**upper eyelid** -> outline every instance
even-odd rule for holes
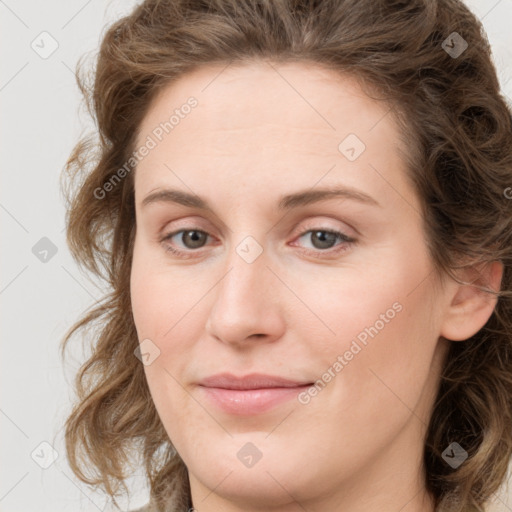
[[[214,236],[206,229],[200,227],[192,226],[185,226],[185,227],[174,229],[168,232],[165,232],[165,228],[162,233],[162,237],[168,237],[173,236],[179,233],[187,231],[197,231],[202,232],[210,236]],[[304,227],[294,236],[300,236],[310,231],[315,231],[313,230],[322,231],[328,231],[339,232],[345,235],[343,228],[333,228],[335,227],[316,225],[318,226]],[[356,231],[353,227],[352,229]]]
[[[355,240],[355,237],[347,234],[342,229],[338,229],[332,228],[325,226],[318,226],[314,227],[304,228],[294,235],[295,238],[299,238],[310,232],[317,231],[330,232],[341,236],[351,240]],[[207,236],[215,238],[213,235],[204,229],[192,227],[186,227],[171,231],[163,235],[161,239],[162,242],[168,240],[181,233],[188,231],[196,231],[201,232],[207,235]],[[190,249],[180,249],[185,251],[195,252],[194,250]]]
[[[310,225],[311,223],[316,224],[308,228],[304,227],[301,231],[300,234],[309,229],[316,229],[338,231],[344,232],[342,231],[352,230],[357,236],[362,236],[358,229],[352,225],[339,219],[335,219],[328,215],[317,215],[314,217],[325,217],[321,220],[317,220],[307,219],[300,222],[299,225],[307,224]],[[195,230],[204,232],[212,236],[208,228],[204,228],[199,225],[192,225],[198,221],[188,220],[184,226],[180,228],[178,227],[169,232],[167,234],[190,230]],[[324,219],[328,219],[332,222],[341,222],[347,227],[333,227],[323,224],[330,221]],[[161,231],[161,233],[166,232],[165,226]],[[182,218],[176,220],[172,223],[181,221]],[[206,222],[210,224],[210,220]],[[224,227],[225,223],[221,223]],[[228,230],[232,232],[232,230],[228,228]]]

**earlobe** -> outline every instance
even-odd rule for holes
[[[489,288],[497,292],[500,288],[503,272],[503,265],[499,260],[494,262],[472,266],[463,270],[460,275],[461,280],[468,284],[459,284],[452,280],[452,286],[446,287],[450,292],[449,302],[444,317],[440,335],[449,340],[456,341],[466,340],[478,332],[486,323],[491,316],[497,303],[497,298],[489,293],[482,290],[482,287]]]

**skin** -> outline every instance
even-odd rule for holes
[[[241,66],[203,66],[164,89],[152,103],[138,134],[138,145],[192,95],[199,103],[138,165],[135,173],[136,231],[131,278],[132,307],[139,340],[149,339],[161,352],[145,370],[153,400],[170,439],[188,467],[193,504],[197,511],[330,511],[359,512],[380,511],[427,512],[435,509],[425,488],[422,462],[424,438],[437,388],[442,362],[450,343],[469,338],[485,324],[496,304],[474,288],[436,277],[424,237],[419,199],[406,177],[398,130],[388,106],[367,97],[352,77],[337,75],[311,63],[273,64],[255,61]],[[266,413],[243,417],[227,414],[208,401],[196,384],[204,377],[226,371],[239,375],[258,372],[313,382],[327,372],[363,330],[375,324],[397,302],[401,308],[307,405],[293,399]],[[374,198],[379,207],[339,196],[283,212],[276,208],[281,195],[332,186],[352,187]],[[160,188],[174,188],[204,197],[214,211],[162,201],[142,206],[143,198]],[[356,134],[367,148],[355,161],[349,161],[337,148],[349,133]],[[250,264],[237,253],[237,247],[248,235],[255,239],[263,251]],[[236,455],[247,442],[256,446],[263,456],[252,468],[243,464]],[[323,245],[313,234],[319,230],[334,230],[356,239],[351,245],[340,238]],[[498,288],[502,270],[494,265],[480,274]],[[185,234],[192,229],[209,234],[197,243]],[[187,253],[188,259],[165,250],[170,246]],[[181,230],[172,239],[161,241],[165,235]]]

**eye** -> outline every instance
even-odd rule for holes
[[[186,230],[181,230],[165,235],[161,241],[164,242],[170,241],[177,235],[181,234],[181,237],[178,237],[185,246],[185,249],[192,249],[190,250],[201,248],[204,244],[209,235],[203,231],[195,229],[184,229]],[[172,245],[164,243],[167,251],[180,255],[184,255],[187,251],[177,249]]]
[[[309,236],[313,246],[312,250],[307,248],[305,253],[317,255],[321,253],[338,253],[348,249],[352,244],[356,243],[356,239],[350,237],[341,232],[334,230],[317,228],[308,230],[299,235],[298,240]],[[193,257],[194,250],[203,247],[210,235],[204,231],[196,229],[184,229],[167,234],[160,240],[166,251],[183,258]],[[176,242],[170,243],[175,236],[183,244],[182,249],[175,247]],[[331,250],[335,245],[336,241],[340,242],[337,249]]]
[[[350,245],[355,243],[356,239],[350,237],[341,232],[335,230],[316,228],[318,229],[311,229],[304,232],[297,239],[309,238],[313,246],[313,249],[308,249],[306,253],[313,253],[317,254],[322,252],[337,253],[348,249]],[[340,242],[337,249],[331,250],[335,245],[336,241]]]

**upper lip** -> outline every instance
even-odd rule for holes
[[[228,373],[221,373],[200,380],[199,385],[206,387],[211,387],[227,389],[244,390],[270,388],[297,387],[311,384],[311,382],[290,380],[277,376],[255,373],[239,377]]]

